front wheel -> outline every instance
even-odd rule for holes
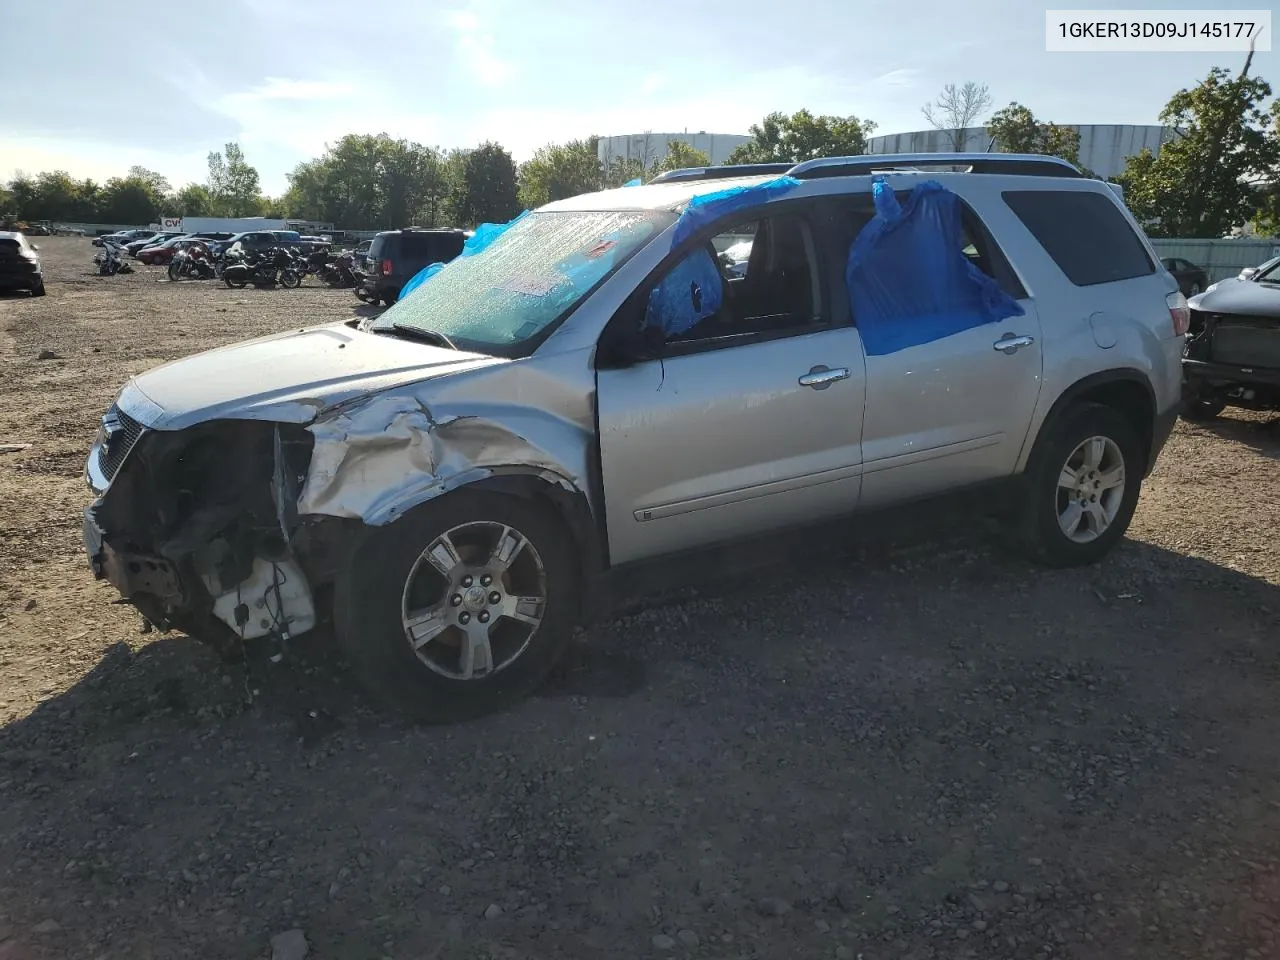
[[[281,272],[280,277],[280,284],[286,288],[296,288],[300,286],[301,282],[301,278],[297,272],[291,269],[286,269]]]
[[[577,566],[565,532],[556,518],[527,501],[489,493],[462,490],[426,504],[389,526],[373,528],[337,583],[334,605],[338,639],[363,684],[375,697],[430,723],[455,721],[501,710],[529,694],[545,677],[564,652],[577,616]]]
[[[172,260],[168,265],[167,274],[169,280],[175,282],[180,279],[181,275],[180,265]]]
[[[243,289],[246,285],[247,281],[243,278],[234,277],[224,274],[223,280],[228,288]]]
[[[32,297],[41,297],[46,295],[46,291],[43,279],[41,279],[31,288],[30,293]]]
[[[1097,562],[1124,536],[1136,506],[1146,463],[1142,442],[1131,422],[1113,408],[1087,402],[1068,409],[1037,444],[1024,477],[1025,489],[1019,525],[1023,545],[1034,558],[1056,568]]]

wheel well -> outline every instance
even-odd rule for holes
[[[1046,418],[1039,435],[1047,436],[1061,415],[1069,408],[1082,403],[1095,403],[1112,408],[1128,419],[1140,438],[1145,458],[1149,459],[1154,434],[1155,402],[1151,388],[1138,372],[1118,372],[1101,374],[1082,380],[1063,393]]]

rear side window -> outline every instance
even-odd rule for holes
[[[368,256],[372,259],[377,260],[383,257],[383,252],[387,245],[387,237],[382,236],[378,236],[373,239],[368,251]]]
[[[1110,197],[1096,193],[1069,191],[1004,191],[1001,196],[1073,284],[1077,286],[1089,286],[1153,274],[1155,268],[1142,242]]]
[[[426,263],[433,262],[446,262],[453,259],[461,253],[464,237],[458,234],[402,233],[400,237],[400,249],[403,256]]]

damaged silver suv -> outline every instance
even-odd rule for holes
[[[168,364],[129,381],[104,419],[86,468],[96,498],[83,524],[90,565],[155,624],[216,642],[301,635],[330,613],[344,653],[376,696],[431,720],[451,720],[501,708],[534,689],[565,649],[570,633],[615,575],[648,561],[915,500],[999,484],[1011,527],[1034,556],[1054,566],[1094,562],[1119,540],[1178,411],[1187,304],[1112,190],[1047,157],[935,155],[827,158],[784,167],[677,170],[650,184],[570,198],[477,231],[459,259],[414,278],[412,292],[379,316],[257,339]]]

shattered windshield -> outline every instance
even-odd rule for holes
[[[538,335],[578,304],[587,294],[672,221],[672,216],[661,211],[536,212],[523,216],[486,247],[472,254],[462,254],[372,322],[370,330],[386,332],[411,328],[444,336],[464,349],[504,351]]]

